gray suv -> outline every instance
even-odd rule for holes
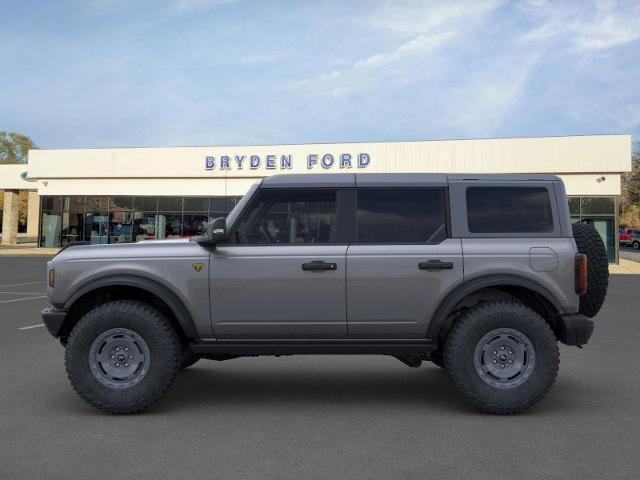
[[[487,412],[505,414],[520,412],[542,399],[554,383],[559,367],[558,341],[578,347],[587,343],[594,328],[592,320],[604,301],[608,280],[607,255],[602,241],[591,225],[571,225],[564,185],[558,177],[545,175],[345,174],[278,175],[256,182],[228,216],[211,221],[205,234],[195,238],[108,245],[84,245],[65,248],[47,264],[47,281],[50,304],[42,315],[48,330],[66,347],[66,369],[73,388],[89,404],[107,412],[124,414],[145,411],[165,393],[179,372],[201,359],[224,360],[247,356],[306,354],[377,354],[393,356],[412,368],[427,360],[446,369],[452,384],[472,405]]]

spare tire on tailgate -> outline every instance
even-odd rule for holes
[[[607,292],[609,275],[608,266],[608,258],[605,246],[600,236],[592,225],[580,223],[572,224],[574,240],[577,246],[578,252],[587,255],[587,290],[585,294],[580,296],[579,309],[579,313],[592,317],[596,315],[600,309],[603,303]]]

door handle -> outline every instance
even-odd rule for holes
[[[328,263],[324,261],[310,261],[312,262],[302,264],[302,270],[309,271],[318,271],[333,270],[337,270],[337,263]]]
[[[419,269],[424,270],[433,271],[440,270],[453,269],[453,262],[446,262],[439,260],[431,260],[419,263]]]

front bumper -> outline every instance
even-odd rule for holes
[[[559,320],[556,333],[560,341],[565,344],[571,346],[581,346],[587,344],[594,330],[594,323],[592,319],[582,314],[572,314],[570,315],[562,315]]]
[[[57,338],[58,338],[62,335],[64,327],[65,319],[67,315],[67,310],[63,310],[50,306],[43,310],[41,314],[43,322],[50,334]]]

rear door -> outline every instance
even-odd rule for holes
[[[235,228],[230,232],[233,243],[216,247],[211,256],[211,308],[214,333],[217,338],[343,338],[347,336],[345,287],[347,242],[341,242],[338,233],[338,189],[325,188],[321,189],[303,189],[260,189],[239,219]]]
[[[349,247],[347,254],[347,311],[349,336],[353,338],[424,338],[431,317],[441,300],[463,277],[461,240],[448,237],[446,187],[388,188],[371,187],[356,189],[356,225],[355,240]]]

